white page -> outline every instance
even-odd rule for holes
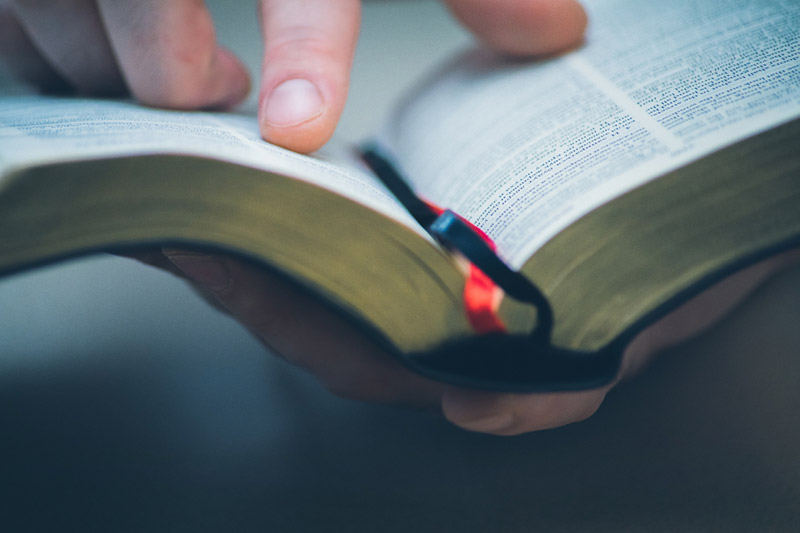
[[[303,156],[261,141],[256,118],[228,113],[204,113],[161,110],[143,107],[129,102],[24,95],[0,98],[0,178],[15,168],[51,162],[141,154],[186,154],[219,159],[298,178],[349,197],[398,221],[423,234],[422,229],[376,178],[354,157],[350,157],[346,150],[331,150],[316,157]]]
[[[800,2],[792,0],[735,0],[654,2],[646,0],[600,0],[587,2],[591,21],[585,47],[563,57],[532,64],[504,61],[484,50],[468,54],[410,98],[389,123],[380,140],[402,165],[402,170],[418,193],[435,203],[452,209],[483,228],[496,241],[501,256],[518,269],[536,249],[579,217],[620,194],[714,150],[800,115]]]

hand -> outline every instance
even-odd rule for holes
[[[246,69],[236,57],[216,43],[212,19],[200,0],[0,0],[0,54],[19,75],[48,90],[62,90],[70,87],[83,94],[102,95],[130,94],[146,105],[179,109],[228,108],[240,102],[249,91],[250,81]],[[360,19],[360,0],[261,0],[258,10],[264,37],[263,67],[260,81],[259,120],[262,136],[268,141],[299,152],[315,151],[330,138],[344,107]],[[492,47],[509,54],[542,55],[562,50],[580,41],[587,19],[577,0],[446,0],[454,15]]]
[[[636,336],[626,349],[620,374],[615,382],[603,388],[577,392],[526,394],[499,393],[464,389],[435,382],[411,373],[347,322],[306,292],[289,284],[278,276],[228,257],[203,255],[188,251],[173,249],[141,255],[136,258],[189,279],[212,301],[239,321],[275,353],[292,363],[306,369],[333,392],[341,396],[363,400],[430,408],[441,411],[449,421],[468,430],[503,435],[511,435],[560,426],[585,419],[595,412],[610,389],[619,381],[633,375],[659,351],[698,333],[719,319],[772,274],[793,265],[800,265],[800,250],[784,253],[739,272],[699,295]]]

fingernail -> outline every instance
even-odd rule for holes
[[[269,96],[264,113],[264,120],[267,124],[280,127],[287,127],[303,123],[321,114],[323,110],[323,98],[317,87],[307,80],[298,78],[288,80],[275,87]]]
[[[212,257],[208,256],[182,253],[176,254],[165,253],[166,257],[185,274],[190,278],[214,293],[221,293],[229,287],[230,283],[230,277],[227,269],[223,263]]]
[[[512,413],[505,412],[488,416],[487,417],[464,421],[458,421],[458,425],[465,429],[478,432],[495,433],[508,429],[514,424],[515,418]]]

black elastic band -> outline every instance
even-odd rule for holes
[[[368,146],[361,150],[361,158],[374,173],[420,225],[427,229],[436,219],[438,215],[433,209],[416,195],[400,174],[394,165],[373,146]]]
[[[417,221],[439,242],[445,246],[462,254],[481,270],[509,296],[517,300],[532,304],[537,310],[537,325],[530,335],[531,341],[541,344],[549,344],[553,325],[553,314],[550,304],[542,292],[522,274],[509,268],[496,254],[478,233],[457,214],[448,209],[438,214],[416,195],[394,166],[376,147],[370,146],[362,149],[362,159]]]
[[[539,289],[522,274],[509,268],[480,236],[460,217],[449,209],[444,211],[428,229],[435,238],[449,248],[460,252],[499,286],[503,289],[506,294],[514,299],[534,305],[537,310],[537,327],[531,334],[536,343],[549,343],[553,324],[553,315],[549,302]]]

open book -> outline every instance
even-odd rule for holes
[[[254,116],[153,110],[128,102],[26,95],[0,98],[0,275],[80,254],[167,245],[229,252],[277,270],[322,297],[419,373],[460,384],[509,390],[563,389],[598,386],[615,378],[624,347],[640,331],[716,281],[766,257],[800,244],[800,4],[783,0],[654,3],[634,0],[587,1],[592,24],[584,46],[566,55],[534,63],[505,60],[481,49],[465,53],[424,83],[401,104],[366,152],[353,146],[304,157],[262,142]]]

